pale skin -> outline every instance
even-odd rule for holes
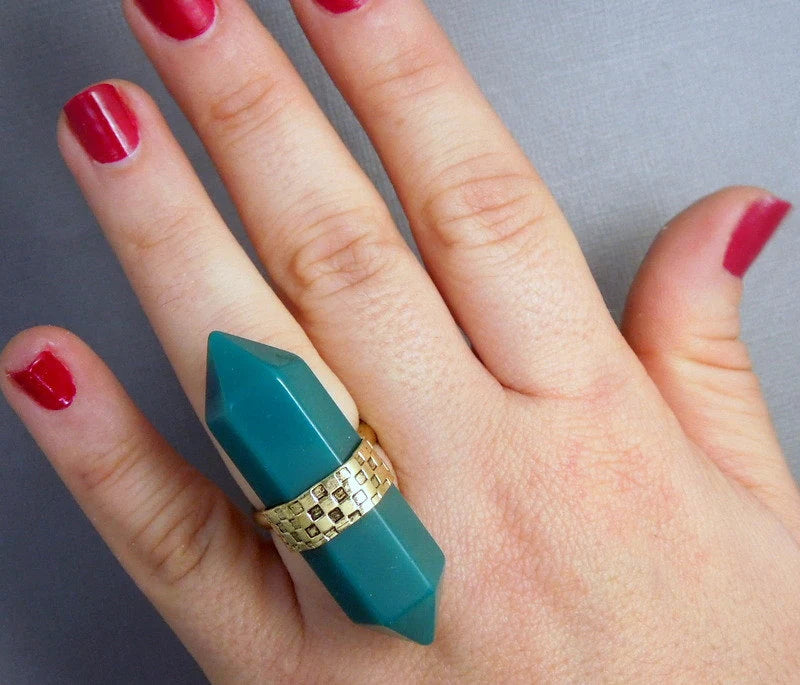
[[[256,531],[248,517],[173,451],[139,412],[104,363],[74,335],[56,328],[34,328],[15,336],[0,356],[2,369],[22,368],[44,347],[68,364],[79,390],[69,409],[51,412],[37,405],[2,373],[2,390],[116,556],[215,683],[342,682],[341,673],[359,673],[354,682],[646,682],[789,681],[800,670],[800,497],[782,454],[739,332],[738,306],[743,282],[723,269],[723,254],[739,218],[766,190],[739,186],[710,195],[673,219],[659,235],[632,288],[621,332],[611,319],[565,219],[535,171],[480,93],[421,1],[373,0],[357,12],[334,16],[307,0],[292,3],[313,46],[369,133],[403,204],[428,273],[408,249],[375,189],[345,149],[288,60],[243,0],[220,0],[216,25],[199,39],[179,43],[160,34],[128,0],[123,5],[132,30],[204,142],[224,179],[259,255],[281,293],[274,294],[223,223],[151,99],[133,84],[115,81],[139,121],[142,143],[129,159],[105,166],[90,160],[62,118],[57,129],[60,148],[130,279],[194,409],[203,415],[206,335],[216,328],[294,351],[305,358],[349,417],[370,422],[395,467],[402,491],[443,549],[448,560],[435,644],[423,647],[352,625],[301,560]]]

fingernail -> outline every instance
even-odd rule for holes
[[[369,0],[316,0],[317,3],[325,9],[336,14],[341,14],[358,9],[366,4]]]
[[[32,399],[45,409],[56,410],[65,409],[71,405],[76,393],[75,383],[69,370],[52,352],[44,350],[24,369],[8,373],[9,377]]]
[[[216,6],[214,0],[135,0],[136,4],[154,26],[164,34],[178,40],[187,40],[198,37],[207,31],[213,23],[216,15]]]
[[[109,163],[119,161],[129,156],[139,144],[139,133],[137,121],[133,113],[125,103],[116,87],[106,82],[88,88],[71,99],[63,108],[70,128],[79,140],[87,153],[95,160],[101,163]]]
[[[776,197],[768,197],[757,201],[750,205],[742,217],[730,240],[723,262],[724,268],[737,277],[742,278],[792,207],[791,203]]]

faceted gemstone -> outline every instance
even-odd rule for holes
[[[268,509],[291,500],[348,461],[362,439],[303,360],[289,352],[219,332],[209,335],[207,376],[206,421],[212,433]],[[390,488],[376,507],[351,526],[319,548],[302,554],[352,621],[397,633],[424,645],[434,641],[438,590],[444,567],[443,553],[395,486]]]

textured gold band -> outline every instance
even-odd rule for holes
[[[362,423],[359,427],[362,442],[352,456],[329,476],[315,484],[291,501],[272,508],[256,512],[254,516],[257,523],[276,532],[291,550],[302,552],[320,547],[354,523],[376,506],[393,482],[393,476],[389,468],[375,450],[376,437],[374,431],[366,424]]]

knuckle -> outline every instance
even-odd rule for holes
[[[722,325],[730,335],[714,336],[703,334],[689,337],[676,351],[684,360],[695,363],[700,368],[714,369],[723,372],[731,372],[731,375],[740,374],[744,377],[754,371],[746,343],[739,338],[738,311],[731,318],[731,322]]]
[[[637,348],[638,357],[648,365],[664,366],[679,370],[687,385],[704,396],[721,411],[742,414],[762,415],[764,406],[757,400],[763,395],[760,381],[754,369],[747,345],[738,336],[738,313],[735,325],[726,326],[731,334],[715,337],[705,334],[690,336],[671,347]]]
[[[433,185],[434,189],[422,208],[422,221],[446,249],[466,249],[511,246],[519,248],[520,244],[542,234],[541,225],[547,215],[535,175],[531,172],[503,169],[492,171],[492,160],[477,157],[445,170]]]
[[[124,489],[125,479],[145,455],[149,451],[149,447],[135,431],[130,431],[116,438],[115,442],[104,446],[80,460],[77,467],[77,482],[81,484],[81,489],[88,494],[111,491],[120,488]]]
[[[149,269],[160,275],[158,285],[149,294],[156,308],[169,311],[194,297],[198,275],[206,268],[208,251],[211,247],[208,231],[202,230],[206,220],[199,215],[195,208],[178,208],[172,209],[169,214],[157,217],[150,217],[128,227],[122,239],[130,260],[147,264]],[[175,269],[174,264],[181,264],[181,269]]]
[[[246,82],[215,96],[207,110],[208,123],[213,127],[216,133],[226,136],[229,143],[238,140],[246,140],[251,133],[266,126],[296,101],[290,87],[274,76],[259,75]]]
[[[231,506],[220,492],[201,476],[187,467],[186,472],[174,476],[177,485],[154,492],[148,507],[149,511],[138,523],[130,544],[138,553],[153,577],[168,588],[183,584],[189,577],[198,577],[206,568],[216,545],[231,543],[233,527],[233,513]]]
[[[583,383],[578,386],[579,390],[576,395],[580,402],[590,414],[599,415],[621,413],[631,398],[641,395],[639,377],[631,371],[624,361],[615,358],[610,355],[597,363],[592,373],[588,374]],[[588,324],[585,328],[589,330]]]
[[[196,210],[191,208],[178,206],[158,214],[146,216],[128,225],[124,230],[121,236],[123,243],[139,256],[147,258],[152,255],[165,252],[172,253],[176,249],[176,245],[186,245],[190,243],[189,237],[197,233],[196,229],[201,220]]]
[[[303,239],[293,251],[288,264],[290,276],[301,296],[309,298],[313,302],[347,291],[365,290],[389,266],[397,249],[396,245],[388,238],[382,238],[381,220],[372,208],[359,208],[336,213],[327,214],[302,231]]]
[[[421,95],[438,89],[446,84],[451,76],[449,65],[445,60],[434,55],[429,50],[414,43],[406,49],[392,54],[389,58],[376,62],[364,76],[362,89],[367,97],[379,107],[384,103],[395,109],[398,101],[414,101]]]

